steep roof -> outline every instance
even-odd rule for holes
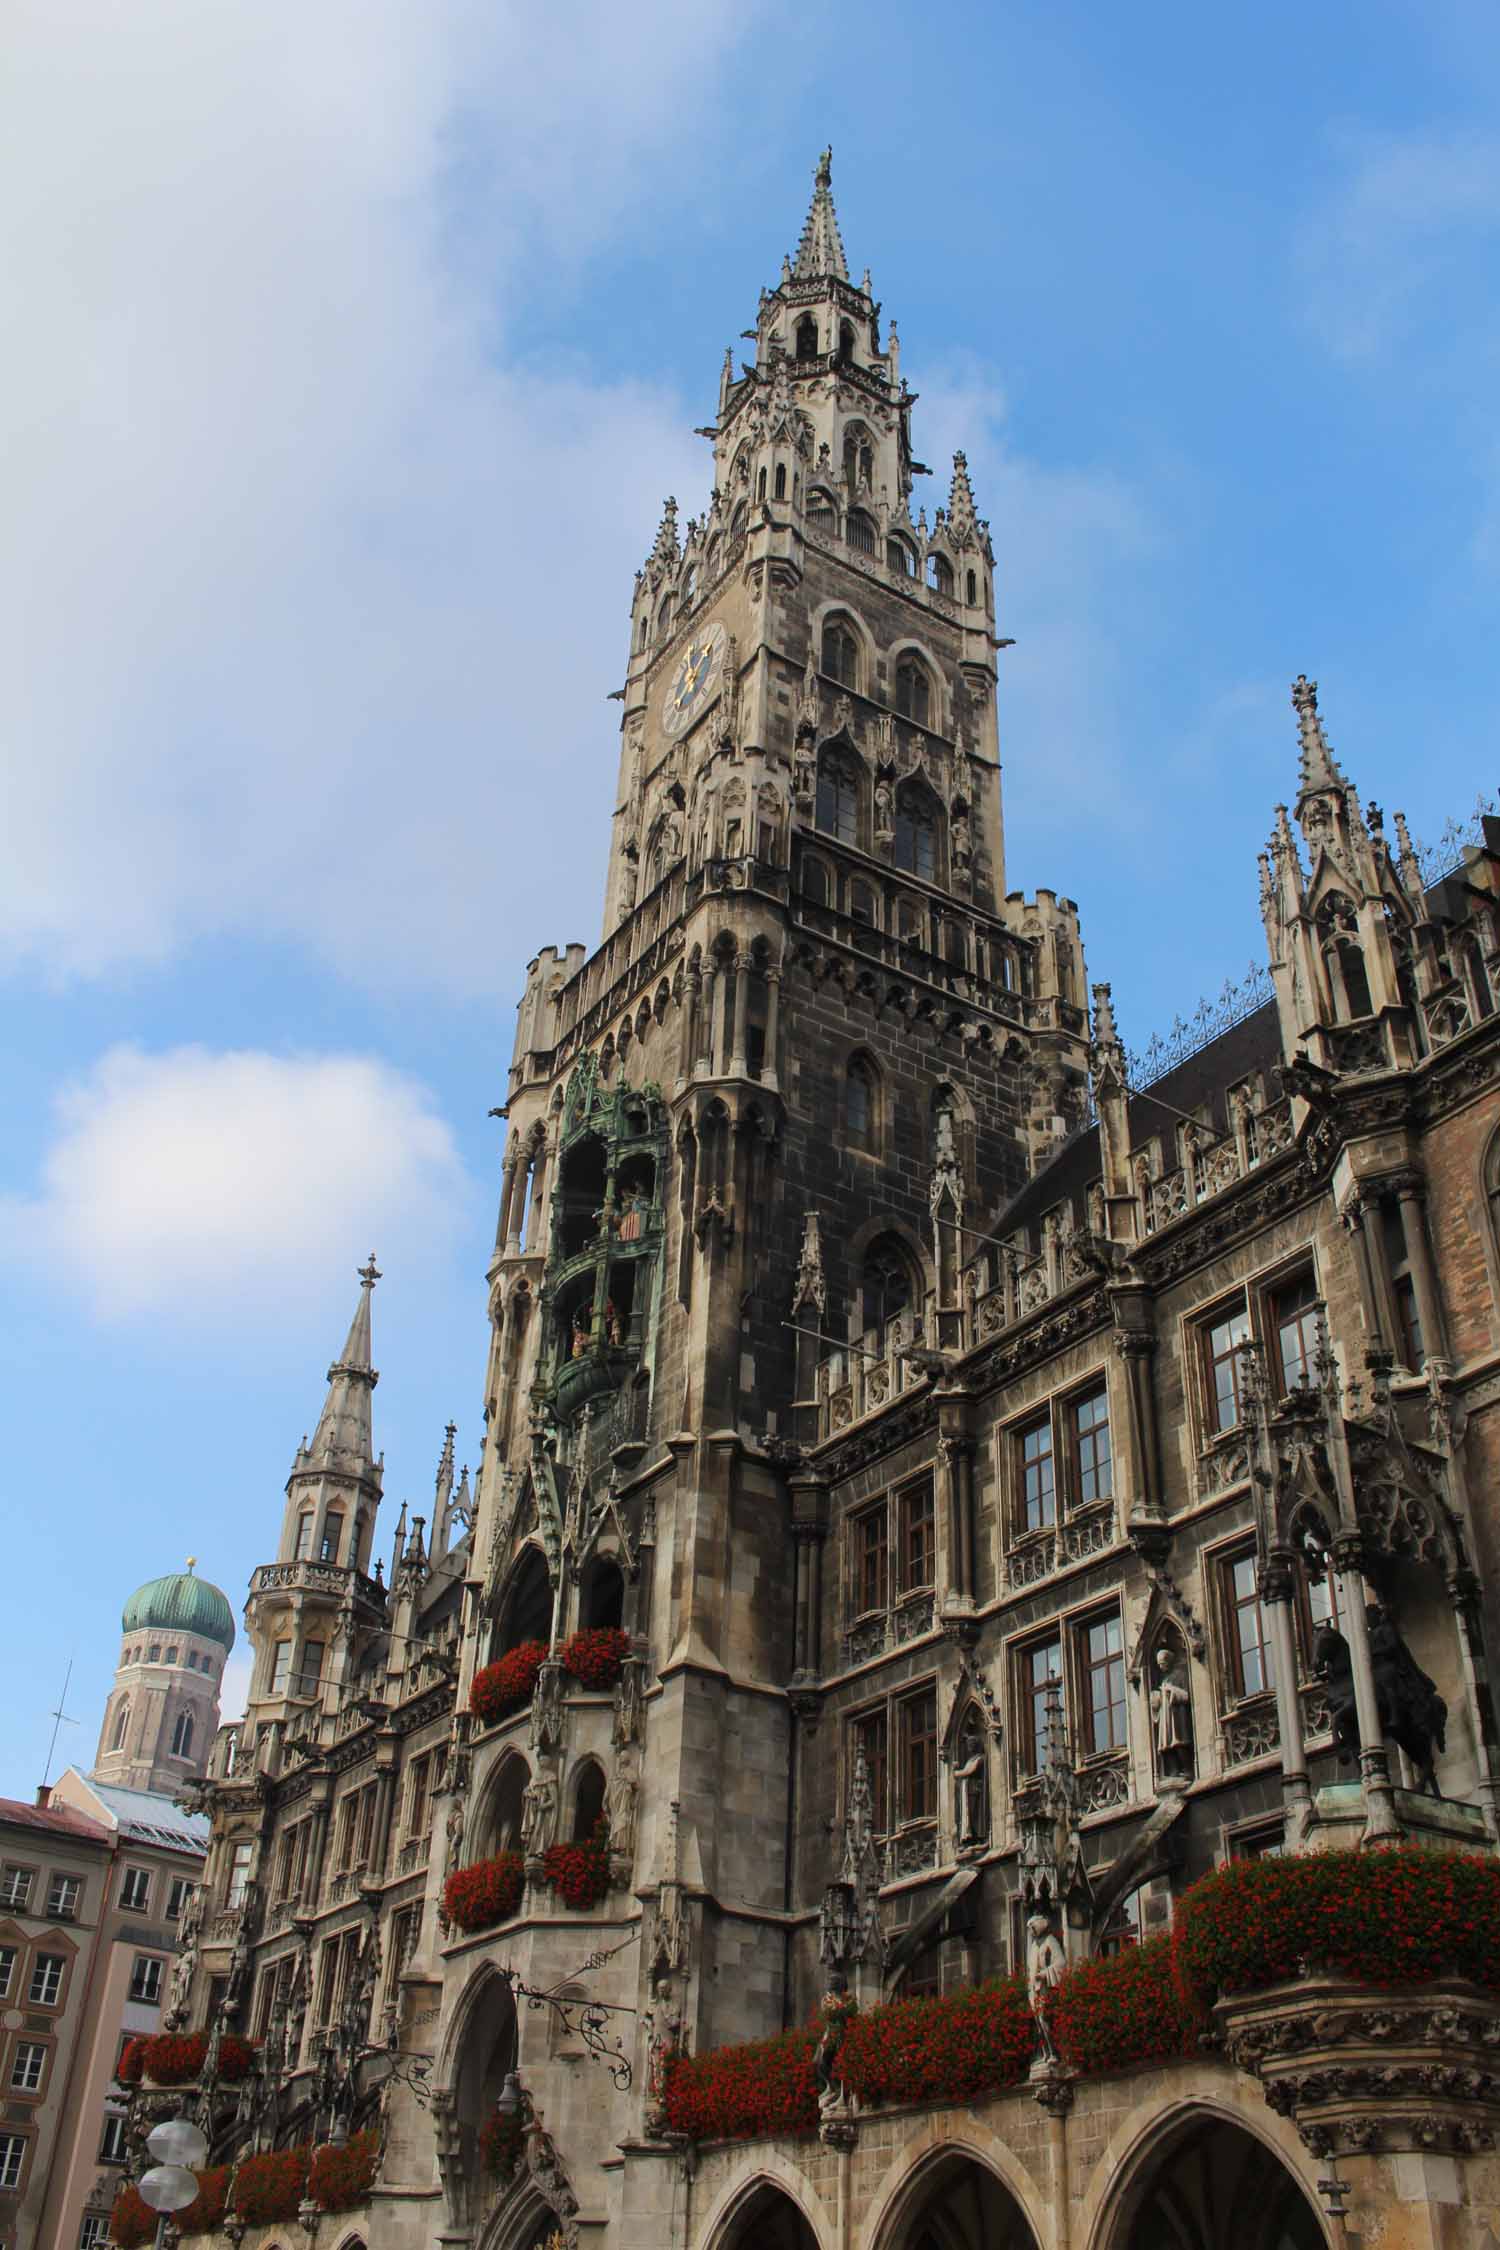
[[[7,1798],[0,1798],[0,1824],[35,1830],[108,1849],[112,1840],[109,1829],[69,1806],[37,1805]]]

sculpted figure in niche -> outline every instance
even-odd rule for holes
[[[1046,2013],[1051,1994],[1061,1980],[1065,1964],[1065,1956],[1054,1915],[1038,1907],[1028,1918],[1026,1925],[1026,1969],[1028,1996],[1044,2058],[1052,2062],[1059,2060]]]
[[[523,1795],[521,1826],[522,1847],[527,1859],[540,1859],[554,1841],[558,1802],[557,1781],[549,1769],[544,1766],[539,1768]]]
[[[990,1824],[988,1804],[988,1761],[981,1727],[971,1712],[964,1725],[959,1742],[959,1760],[953,1771],[955,1827],[958,1844],[962,1848],[982,1845],[989,1840]]]
[[[1154,1653],[1156,1676],[1150,1688],[1150,1706],[1158,1777],[1163,1780],[1190,1780],[1194,1771],[1193,1731],[1190,1682],[1186,1660],[1178,1644],[1165,1640]]]
[[[607,1784],[605,1806],[611,1855],[627,1863],[633,1860],[636,1834],[639,1773],[639,1753],[634,1743],[628,1740],[621,1743]]]
[[[1417,1787],[1436,1797],[1441,1795],[1435,1775],[1435,1754],[1445,1749],[1446,1703],[1430,1677],[1418,1666],[1393,1622],[1379,1603],[1370,1602],[1366,1610],[1371,1659],[1380,1722],[1384,1733],[1398,1744],[1416,1768]]]

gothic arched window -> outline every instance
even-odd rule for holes
[[[977,575],[973,569],[969,569],[966,574],[966,603],[972,607],[978,603],[978,586]]]
[[[831,897],[827,867],[820,860],[808,858],[803,861],[801,872],[801,893],[810,905],[827,906]]]
[[[821,666],[822,672],[850,688],[857,686],[858,666],[858,641],[847,623],[834,619],[825,624],[822,637]]]
[[[839,356],[841,361],[848,362],[853,361],[855,350],[855,332],[852,324],[846,320],[840,323],[839,338]]]
[[[861,1276],[860,1300],[862,1325],[865,1330],[883,1330],[890,1321],[911,1310],[916,1294],[911,1262],[904,1245],[894,1236],[879,1236],[867,1252]]]
[[[895,675],[895,706],[900,714],[923,726],[928,725],[931,706],[931,687],[927,669],[918,658],[908,655],[899,660]]]
[[[876,527],[869,517],[856,510],[849,515],[847,526],[848,544],[858,550],[872,555],[877,551]]]
[[[785,463],[776,465],[774,480],[773,497],[778,501],[782,501],[786,498],[787,490],[787,472]]]
[[[841,842],[855,844],[859,843],[861,790],[859,768],[851,756],[835,747],[824,748],[819,758],[815,825]]]
[[[935,882],[938,878],[937,827],[937,808],[931,795],[920,783],[906,782],[897,790],[893,854],[895,866],[922,879]]]
[[[873,448],[868,431],[861,426],[855,425],[846,431],[843,443],[843,468],[845,479],[852,491],[861,484],[870,485],[873,481]]]
[[[807,313],[797,322],[794,334],[794,344],[795,356],[798,361],[808,361],[818,357],[818,334],[816,318]]]
[[[122,1701],[118,1709],[111,1745],[112,1751],[120,1751],[123,1747],[129,1720],[129,1706],[128,1701]]]
[[[902,539],[893,538],[888,540],[886,553],[887,565],[892,571],[909,578],[915,576],[915,565],[911,550]]]
[[[670,631],[672,621],[672,604],[670,598],[666,598],[660,605],[657,616],[656,629],[657,639],[664,639]]]
[[[935,553],[928,557],[928,581],[931,587],[943,596],[951,598],[954,591],[954,573],[951,565],[943,555]]]
[[[866,1057],[857,1055],[850,1059],[846,1070],[844,1104],[844,1136],[847,1145],[872,1152],[876,1143],[878,1091],[874,1068]]]
[[[174,1727],[171,1744],[171,1755],[186,1758],[191,1757],[194,1727],[193,1716],[189,1711],[178,1714]]]
[[[1317,924],[1324,963],[1335,1013],[1346,1020],[1369,1016],[1374,1011],[1358,931],[1357,913],[1350,898],[1335,890],[1325,896],[1317,911]]]
[[[604,1813],[606,1779],[603,1767],[596,1759],[588,1758],[582,1765],[575,1784],[574,1794],[573,1841],[582,1842],[592,1839]]]
[[[808,495],[807,512],[810,525],[831,537],[836,528],[837,511],[835,502],[827,492],[820,488],[814,488]]]

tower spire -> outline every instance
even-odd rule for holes
[[[949,535],[957,547],[964,548],[978,543],[978,520],[965,452],[958,450],[953,457],[953,472],[948,509]]]
[[[849,275],[831,192],[831,150],[824,148],[816,167],[813,196],[801,237],[794,268],[794,278],[801,280],[820,279],[831,275],[848,282]]]
[[[349,1468],[356,1474],[373,1474],[371,1396],[379,1378],[371,1363],[371,1297],[375,1283],[381,1278],[372,1253],[367,1264],[359,1270],[360,1294],[342,1352],[328,1370],[328,1391],[310,1450],[309,1466]]]
[[[1292,702],[1297,713],[1300,742],[1299,813],[1304,799],[1325,792],[1343,793],[1349,785],[1338,767],[1325,736],[1317,702],[1317,683],[1300,674],[1292,687]]]

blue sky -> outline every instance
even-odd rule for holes
[[[272,1547],[291,1449],[314,1418],[366,1251],[379,1252],[377,1421],[391,1501],[427,1499],[446,1419],[474,1458],[505,1065],[521,971],[539,943],[596,936],[630,588],[667,491],[700,508],[719,363],[796,237],[825,140],[848,254],[899,322],[930,508],[962,443],[997,547],[1009,876],[1079,900],[1090,961],[1136,1045],[1260,954],[1254,856],[1296,771],[1289,680],[1316,675],[1331,740],[1361,788],[1429,837],[1494,787],[1500,520],[1500,24],[1492,5],[1146,6],[1022,0],[941,9],[575,0],[550,12],[474,0],[143,0],[21,1],[0,102],[0,273],[6,304],[0,972],[4,977],[0,1182],[8,1553],[2,1791],[35,1787],[65,1663],[76,1658],[62,1755],[91,1752],[128,1591],[191,1551],[234,1600]]]

